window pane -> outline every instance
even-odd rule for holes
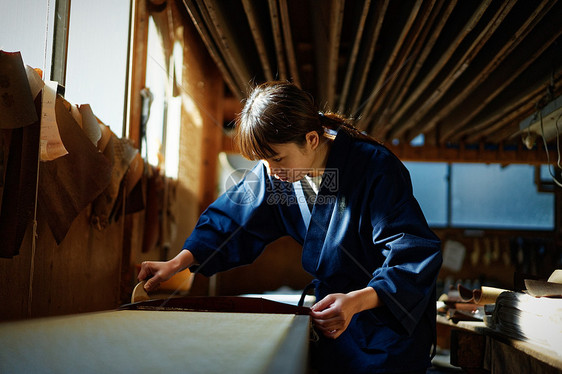
[[[497,165],[467,164],[453,164],[452,169],[452,226],[460,227],[479,227],[521,229],[542,229],[551,230],[554,226],[554,196],[550,193],[539,193],[534,183],[534,167],[527,165],[511,165],[504,167]]]
[[[447,225],[447,164],[443,163],[407,162],[404,163],[410,172],[413,186],[414,195],[418,201],[425,216],[430,226],[435,226],[442,227]]]
[[[119,137],[123,137],[124,107],[124,101],[126,81],[129,17],[129,2],[121,1],[103,0],[99,1],[72,1],[70,15],[65,99],[74,104],[90,104],[94,113],[103,122]]]
[[[9,52],[15,52],[20,51],[24,64],[44,71],[44,78],[48,78],[51,64],[52,35],[54,17],[51,13],[55,10],[49,8],[49,2],[45,1],[0,1],[0,49]],[[54,5],[54,0],[50,2]]]

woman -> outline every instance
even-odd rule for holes
[[[144,286],[149,291],[181,269],[198,264],[198,272],[208,276],[255,260],[267,244],[285,235],[291,236],[303,245],[302,262],[304,269],[314,276],[317,302],[310,310],[315,329],[321,334],[314,362],[320,372],[375,373],[425,372],[430,362],[430,351],[435,333],[435,282],[441,264],[440,241],[430,230],[414,197],[408,172],[399,160],[387,149],[359,131],[339,115],[319,113],[310,95],[289,82],[269,82],[254,88],[237,120],[237,140],[241,153],[248,159],[263,160],[238,184],[217,199],[202,215],[179,255],[167,262],[144,262],[138,280],[152,276]]]

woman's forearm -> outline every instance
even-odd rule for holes
[[[170,261],[173,266],[175,270],[175,272],[178,272],[183,270],[187,268],[196,263],[196,261],[193,255],[189,250],[185,249],[181,251],[172,259]]]
[[[350,292],[347,295],[353,299],[356,306],[356,313],[366,310],[374,308],[383,305],[382,301],[378,296],[377,292],[371,287],[365,287],[365,288],[358,290]]]

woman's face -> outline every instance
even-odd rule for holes
[[[268,165],[269,171],[271,175],[280,180],[293,183],[299,180],[312,171],[316,156],[314,151],[317,147],[318,141],[318,135],[314,132],[316,139],[311,139],[315,136],[309,137],[307,134],[307,141],[303,146],[293,143],[274,144],[270,146],[276,153],[276,155],[265,160]]]

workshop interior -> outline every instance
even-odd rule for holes
[[[562,129],[562,2],[557,0],[346,0],[144,0],[87,2],[64,0],[0,3],[0,372],[153,372],[316,373],[310,366],[310,351],[316,340],[308,309],[317,301],[307,287],[315,278],[302,268],[302,245],[288,235],[270,243],[255,262],[208,277],[191,268],[180,271],[154,292],[146,292],[137,278],[144,261],[168,261],[178,254],[206,208],[244,178],[259,162],[243,158],[234,139],[236,121],[253,87],[267,81],[290,81],[316,99],[319,110],[352,118],[357,128],[387,147],[409,170],[414,194],[432,231],[440,239],[443,261],[435,284],[436,321],[435,354],[427,373],[562,373],[562,174],[560,136]]]

